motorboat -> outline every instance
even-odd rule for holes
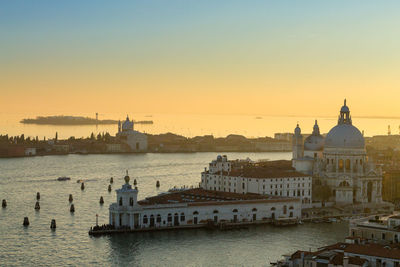
[[[66,181],[71,180],[71,178],[69,177],[62,176],[64,177],[58,177],[57,180],[60,181]]]

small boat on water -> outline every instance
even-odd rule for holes
[[[64,177],[58,177],[57,180],[60,181],[66,181],[71,180],[71,178],[69,177],[62,176]]]

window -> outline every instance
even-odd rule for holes
[[[245,185],[246,184],[242,183],[242,189],[245,189]]]
[[[134,202],[132,196],[130,199],[130,206],[133,206]]]
[[[119,200],[119,206],[122,206],[123,205],[123,201],[121,196]]]
[[[148,222],[148,220],[147,215],[144,215],[143,218],[143,224],[147,224]]]
[[[180,216],[180,218],[181,222],[185,221],[185,214],[182,212]]]
[[[347,159],[346,158],[345,165],[346,170],[350,170],[350,161],[351,160]]]
[[[382,233],[382,240],[385,240],[385,233]]]
[[[193,214],[194,215],[198,215],[199,214],[198,211],[194,211]]]
[[[283,207],[283,214],[286,214],[287,212],[287,207],[285,204]]]
[[[157,223],[161,223],[161,215],[159,214],[158,213],[156,221]]]
[[[168,222],[172,222],[172,214],[168,214],[167,220]]]
[[[339,161],[339,167],[338,165],[339,169],[339,170],[343,170],[344,166],[343,160],[341,158]]]

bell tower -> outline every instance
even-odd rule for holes
[[[292,139],[292,145],[293,157],[292,155],[293,163],[293,167],[295,167],[295,160],[299,159],[303,157],[303,137],[301,133],[301,129],[300,128],[298,123],[294,131],[294,135]]]

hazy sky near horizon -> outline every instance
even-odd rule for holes
[[[189,0],[91,1],[18,0],[20,1],[0,1],[0,113],[23,112],[38,115],[45,113],[79,114],[79,112],[166,113],[299,115],[336,115],[346,96],[354,116],[400,116],[400,1],[343,0],[333,1],[281,1]]]

